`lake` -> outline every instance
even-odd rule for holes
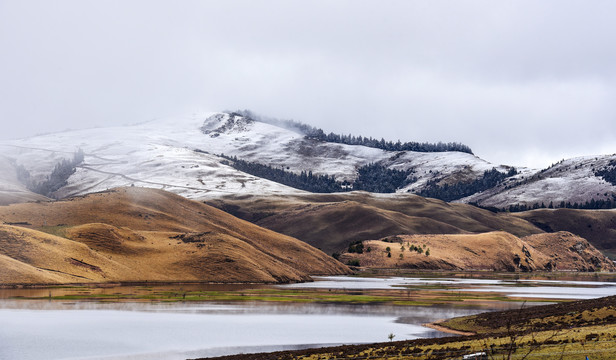
[[[0,359],[177,359],[344,344],[387,341],[390,333],[398,340],[439,336],[443,334],[420,325],[441,319],[472,314],[488,310],[521,307],[521,302],[499,301],[463,306],[452,304],[429,306],[405,306],[382,303],[354,304],[340,303],[237,301],[229,303],[189,301],[162,302],[124,301],[119,302],[13,299],[17,296],[44,297],[51,292],[65,294],[95,291],[110,296],[136,292],[151,293],[153,288],[135,287],[117,287],[102,289],[65,288],[43,289],[3,289],[0,294]],[[326,291],[349,289],[358,293],[402,290],[425,293],[467,293],[490,297],[495,293],[513,298],[570,299],[596,297],[616,294],[616,283],[601,281],[573,281],[390,277],[386,278],[322,277],[313,283],[293,284],[278,286],[254,286],[259,289]],[[218,286],[217,291],[246,291],[252,286],[226,286]],[[198,288],[218,285],[191,285]],[[182,291],[192,290],[189,286],[182,286]],[[174,287],[166,286],[165,292]]]

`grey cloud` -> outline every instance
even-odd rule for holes
[[[103,1],[0,1],[0,98],[0,118],[5,128],[0,139],[59,129],[121,124],[197,111],[247,108],[271,116],[297,119],[332,131],[411,141],[461,141],[471,146],[479,156],[494,162],[538,166],[570,156],[616,151],[614,123],[616,90],[616,25],[612,20],[616,5],[610,1],[309,1]]]

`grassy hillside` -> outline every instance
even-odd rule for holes
[[[531,211],[512,214],[514,216],[532,223],[544,230],[549,232],[558,231],[567,231],[580,236],[588,240],[589,242],[611,258],[616,260],[616,210],[588,210],[566,209],[541,209]]]
[[[204,204],[192,201],[164,191],[140,188],[124,188],[60,201],[19,204],[0,207],[0,232],[0,261],[8,271],[2,271],[0,283],[47,283],[125,281],[202,281],[225,282],[276,282],[308,280],[312,274],[348,274],[347,268],[322,252],[296,239],[259,227]]]
[[[465,204],[454,204],[413,195],[378,195],[362,192],[354,192],[346,194],[313,194],[297,196],[229,196],[207,202],[234,215],[270,229],[298,238],[329,253],[344,251],[351,242],[359,240],[379,239],[387,236],[403,234],[450,234],[481,233],[495,231],[505,231],[520,237],[544,232],[526,220],[501,213],[495,213]]]
[[[361,253],[345,253],[339,258],[344,262],[369,268],[395,268],[451,270],[535,271],[540,270],[593,271],[616,271],[614,264],[584,239],[569,233],[538,234],[520,238],[505,232],[491,232],[478,234],[434,235],[412,235],[388,237],[380,240],[364,241]]]

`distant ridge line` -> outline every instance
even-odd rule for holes
[[[248,110],[238,110],[234,111],[224,111],[230,115],[241,116],[251,120],[265,123],[294,130],[304,135],[307,139],[311,139],[333,143],[339,143],[349,145],[358,145],[390,151],[440,152],[452,152],[450,151],[462,152],[474,155],[470,147],[461,143],[453,142],[444,143],[442,142],[435,143],[423,142],[406,142],[402,143],[399,139],[397,142],[387,141],[382,138],[378,140],[371,137],[367,137],[351,135],[341,135],[331,132],[327,134],[320,128],[314,127],[295,120],[284,120],[260,116]]]

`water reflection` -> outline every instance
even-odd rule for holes
[[[404,288],[412,289],[419,288],[425,291],[474,292],[496,293],[510,297],[533,299],[539,298],[548,300],[552,299],[557,300],[567,299],[572,300],[588,299],[607,296],[616,295],[616,282],[597,281],[561,280],[529,279],[487,279],[465,278],[415,278],[403,277],[369,278],[333,276],[319,277],[312,283],[305,283],[277,285],[281,288],[324,289],[335,289],[358,290],[364,289],[375,290],[399,289]],[[434,288],[426,288],[430,286]]]
[[[156,286],[120,286],[104,288],[83,287],[40,289],[2,289],[0,295],[0,359],[180,359],[252,352],[304,348],[328,345],[387,341],[387,335],[393,332],[396,340],[438,336],[438,332],[420,325],[424,323],[496,309],[520,307],[520,303],[499,301],[481,302],[471,298],[468,303],[484,306],[461,308],[455,305],[428,306],[399,306],[380,303],[360,304],[277,302],[239,302],[229,303],[197,302],[166,302],[164,297],[155,302],[131,301],[117,302],[46,300],[49,296],[94,294],[113,301],[114,295],[134,295],[146,299],[148,294],[182,293],[199,291],[240,292],[257,289],[314,289],[314,294],[345,289],[344,296],[369,292],[390,294],[404,292],[416,294],[426,292],[439,297],[445,292],[500,294],[517,297],[551,299],[589,298],[616,294],[616,283],[605,281],[577,281],[530,279],[403,278],[320,277],[313,283],[276,286],[256,285],[219,285],[199,284]],[[19,297],[38,298],[42,300],[20,300]],[[426,299],[420,295],[414,299]]]
[[[420,325],[423,323],[443,318],[475,313],[480,310],[464,309],[361,305],[279,304],[140,304],[118,303],[112,304],[84,303],[52,304],[56,309],[35,310],[23,307],[0,309],[0,344],[0,359],[68,359],[77,354],[82,358],[103,358],[108,357],[182,359],[193,356],[210,356],[242,352],[249,348],[266,346],[273,349],[322,344],[333,344],[387,341],[387,335],[392,332],[399,340],[433,336],[437,333]]]

